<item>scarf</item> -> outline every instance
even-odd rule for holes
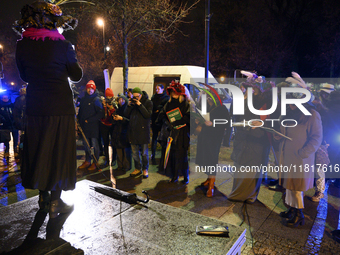
[[[34,40],[38,40],[40,39],[44,41],[46,37],[47,38],[51,40],[65,40],[65,37],[58,32],[58,30],[50,30],[43,28],[37,28],[29,27],[23,32],[22,37],[24,38],[28,38]]]

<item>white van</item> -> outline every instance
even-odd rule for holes
[[[203,67],[195,66],[146,66],[144,67],[129,67],[128,80],[128,88],[140,87],[143,90],[147,92],[150,97],[155,93],[155,88],[157,84],[162,84],[166,88],[172,80],[178,80],[182,84],[196,84],[199,82],[204,82],[205,73],[205,69]],[[116,95],[123,92],[123,67],[116,67],[113,72],[111,78],[111,84],[110,86],[114,93]],[[209,83],[218,83],[209,71]]]
[[[198,90],[188,85],[193,85],[200,88],[205,81],[205,68],[203,67],[186,65],[188,66],[156,66],[134,67],[129,67],[128,80],[128,88],[140,87],[142,91],[146,91],[150,98],[155,93],[155,89],[158,84],[162,84],[166,88],[172,80],[179,80],[179,82],[187,87],[194,98],[196,98]],[[113,72],[111,78],[110,86],[115,96],[123,92],[123,67],[116,67]],[[231,98],[225,90],[217,89],[223,102],[224,101],[222,98],[228,99],[228,102],[224,102],[229,110]],[[208,84],[216,84],[218,82],[209,71],[208,76]]]

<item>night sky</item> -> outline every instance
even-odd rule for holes
[[[26,4],[34,2],[31,0],[1,0],[0,3],[0,12],[1,20],[3,20],[3,22],[9,26],[16,20],[20,18],[21,17],[20,12],[21,8]]]
[[[261,21],[263,10],[256,9],[260,3],[264,3],[267,1],[243,1],[211,0],[212,19],[210,25],[210,71],[215,75],[225,75],[229,76],[237,69],[255,70],[267,77],[287,77],[293,69],[305,77],[330,77],[331,61],[333,55],[334,65],[333,77],[340,77],[340,49],[340,23],[338,19],[340,12],[340,1],[332,0],[323,1],[319,0],[308,1],[304,0],[295,0],[297,2],[312,3],[309,7],[311,11],[299,21],[299,27],[291,26],[289,22],[295,22],[294,17],[287,21],[287,17],[283,15],[280,8],[271,10],[278,11],[272,15],[268,10]],[[181,28],[188,37],[184,37],[179,33],[174,39],[176,47],[169,45],[170,49],[178,55],[168,59],[167,65],[204,65],[204,6],[205,0],[201,0],[198,6],[190,14],[189,20],[194,22],[188,24],[184,24]],[[19,38],[12,29],[12,24],[21,17],[20,10],[26,4],[34,2],[34,0],[0,0],[0,43],[8,48],[15,48],[15,42]],[[130,58],[131,66],[146,65],[166,65],[156,61],[164,54],[160,51],[159,56],[153,53],[153,59],[146,51],[144,55],[148,56],[149,62],[137,61],[138,57]],[[284,33],[273,34],[275,31],[266,28],[270,27],[272,21],[277,21],[278,26]],[[66,32],[65,37],[73,43],[75,35],[82,29],[78,28],[75,32]],[[326,10],[332,10],[330,19],[320,14]],[[288,40],[286,44],[274,40],[280,36]],[[269,47],[259,47],[259,52],[256,47],[267,41]],[[291,44],[290,39],[295,43],[293,49],[283,47]],[[253,7],[253,12],[247,13],[247,5]],[[247,58],[254,56],[257,51],[259,58]],[[253,46],[248,49],[242,48],[248,45]],[[284,30],[285,23],[289,29]],[[325,1],[330,5],[322,5]],[[255,35],[251,32],[258,30]],[[92,35],[96,36],[96,29]],[[195,0],[183,0],[192,2]],[[291,33],[296,37],[290,37]],[[278,3],[283,1],[273,1]],[[279,27],[280,23],[284,26]],[[295,1],[286,1],[291,3]]]

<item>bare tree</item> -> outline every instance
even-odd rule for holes
[[[178,28],[180,23],[184,22],[184,19],[199,1],[198,0],[193,4],[189,6],[186,4],[175,5],[174,1],[168,0],[92,0],[96,5],[95,7],[89,6],[87,7],[91,10],[95,9],[95,12],[102,16],[105,20],[109,22],[114,32],[114,37],[121,43],[123,50],[123,65],[124,89],[127,89],[128,85],[128,50],[131,43],[137,38],[144,35],[150,36],[158,40],[170,40],[173,35],[178,32],[182,32]]]

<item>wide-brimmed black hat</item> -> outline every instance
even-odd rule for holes
[[[66,31],[67,30],[73,29],[78,25],[78,20],[68,15],[63,15],[62,11],[58,5],[53,4],[41,1],[37,1],[33,3],[25,5],[21,10],[21,14],[22,18],[14,22],[13,28],[17,33],[22,34],[23,30],[30,27],[39,28],[43,28],[51,30],[54,30],[58,28],[62,28]]]

